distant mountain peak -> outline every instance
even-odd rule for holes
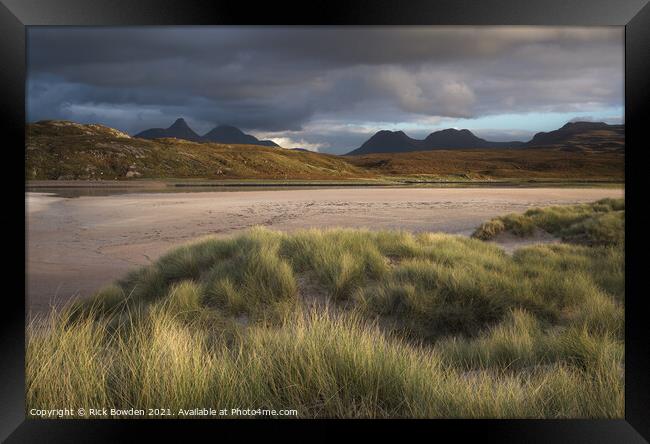
[[[350,155],[358,155],[376,153],[403,152],[420,151],[440,149],[452,149],[506,147],[517,146],[522,144],[522,142],[490,142],[475,136],[469,129],[462,129],[448,128],[430,133],[425,139],[421,140],[411,138],[402,131],[395,131],[381,130],[376,133],[359,148],[348,153]]]
[[[147,139],[168,138],[175,138],[197,142],[201,140],[201,137],[190,128],[186,121],[182,118],[178,118],[172,125],[165,129],[163,128],[154,128],[143,131],[135,135],[135,137]]]
[[[532,139],[525,144],[528,146],[540,146],[562,144],[566,144],[577,135],[582,134],[586,134],[590,131],[594,131],[607,130],[620,135],[624,134],[624,125],[610,125],[604,122],[577,121],[567,123],[558,129],[546,132],[537,132]]]
[[[181,118],[176,119],[174,122],[170,127],[171,128],[181,126],[188,126],[188,125],[184,118],[181,117]]]
[[[237,127],[230,125],[222,125],[217,126],[202,136],[204,140],[218,143],[233,144],[240,144],[257,145],[273,147],[280,147],[276,143],[269,140],[260,140],[253,136],[245,133]]]
[[[460,130],[456,128],[447,128],[445,129],[440,130],[433,132],[436,133],[468,133],[472,134],[470,130],[466,129],[460,129]]]
[[[226,144],[241,144],[256,145],[272,147],[280,146],[269,140],[259,140],[253,136],[246,134],[236,127],[231,125],[221,125],[217,126],[202,136],[199,135],[192,130],[187,123],[184,118],[180,117],[174,121],[172,125],[165,129],[161,128],[154,128],[143,131],[135,135],[134,137],[149,139],[166,138],[174,138],[198,142],[210,142]]]
[[[187,123],[184,118],[179,118],[175,120],[175,122],[167,129],[169,130],[188,131],[188,130],[195,134],[193,130],[191,130],[191,129]]]

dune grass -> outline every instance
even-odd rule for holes
[[[612,245],[624,242],[624,214],[625,206],[624,199],[616,199],[606,198],[590,204],[582,204],[570,206],[557,206],[545,208],[533,208],[522,214],[514,213],[492,219],[484,223],[475,230],[473,237],[484,240],[490,240],[502,232],[506,231],[522,237],[533,235],[537,228],[562,238],[566,242],[594,245]]]
[[[623,417],[624,401],[624,259],[622,242],[599,245],[554,244],[525,247],[508,256],[496,245],[469,238],[441,234],[331,229],[286,234],[259,228],[234,238],[204,240],[172,251],[152,265],[136,271],[88,299],[32,323],[28,330],[27,365],[27,406],[34,408],[56,408],[61,405],[169,408],[174,416],[178,410],[194,407],[296,409],[300,417],[475,417],[488,418]],[[603,218],[592,218],[595,231],[603,229]],[[615,202],[601,203],[615,212]],[[567,216],[563,225],[576,223]]]

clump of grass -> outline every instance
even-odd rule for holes
[[[535,230],[539,229],[560,237],[567,242],[595,245],[616,245],[624,242],[624,217],[625,206],[624,199],[616,199],[606,198],[590,204],[584,204],[569,206],[559,206],[531,209],[522,214],[511,214],[493,219],[484,223],[477,228],[472,236],[482,240],[490,240],[502,232],[506,231],[522,237],[534,234]]]
[[[341,229],[328,231],[310,230],[300,232],[283,240],[282,253],[289,258],[294,268],[300,272],[310,271],[316,275],[321,284],[325,286],[335,300],[344,300],[351,296],[355,288],[370,280],[380,279],[388,270],[386,257],[382,254],[382,250],[395,252],[401,248],[408,250],[413,247],[409,242],[410,238],[399,234],[392,236],[386,233],[378,234],[361,230]]]
[[[35,320],[27,327],[28,337],[26,352],[26,393],[29,405],[40,406],[71,405],[79,406],[94,405],[111,405],[117,400],[108,396],[106,389],[106,381],[110,374],[109,368],[111,355],[107,354],[106,343],[111,341],[109,330],[110,318],[93,316],[90,312],[88,316],[79,317],[70,308],[60,312],[54,311],[47,318]]]
[[[496,245],[469,238],[432,233],[354,230],[307,230],[288,235],[259,228],[230,239],[208,239],[174,250],[152,265],[133,272],[120,281],[28,328],[28,405],[43,409],[66,405],[115,405],[141,408],[167,406],[173,410],[198,405],[246,406],[265,408],[296,408],[302,417],[623,417],[624,243],[531,245],[508,256]],[[519,220],[545,220],[544,226],[570,227],[578,233],[610,233],[623,228],[619,223],[622,202],[606,200],[574,210],[542,210],[500,220],[505,226]],[[308,275],[327,304],[311,306],[302,303],[310,289],[299,285]]]
[[[81,312],[99,312],[104,313],[117,311],[123,307],[127,301],[127,296],[123,288],[115,284],[111,284],[102,288],[94,294],[89,299],[82,301],[76,301],[71,305],[71,314],[78,314]]]
[[[619,366],[623,358],[623,342],[620,336],[613,337],[607,329],[593,332],[585,325],[559,328],[546,325],[524,310],[517,309],[510,312],[507,318],[480,337],[471,339],[455,337],[447,339],[436,344],[435,348],[444,358],[457,367],[472,369],[489,369],[497,368],[513,372],[517,372],[543,365],[559,364],[573,366],[595,375],[611,367]]]
[[[122,307],[132,309],[139,305],[147,305],[162,300],[171,303],[180,310],[198,310],[209,306],[216,307],[230,314],[257,317],[278,317],[287,307],[295,303],[297,288],[294,272],[288,262],[280,253],[283,235],[257,227],[246,235],[230,239],[207,239],[174,250],[160,258],[155,264],[133,271],[120,281],[95,295],[91,299],[77,303],[77,311],[95,307],[95,313],[107,312],[120,302]]]
[[[575,223],[566,228],[562,233],[563,239],[570,242],[603,245],[611,245],[622,244],[624,241],[625,228],[624,227],[625,221],[624,210],[598,214]]]
[[[195,282],[190,280],[185,280],[173,285],[170,289],[165,302],[173,310],[177,312],[190,312],[200,310],[203,297],[203,290],[201,286]]]
[[[478,239],[483,240],[488,240],[492,239],[502,232],[506,231],[506,226],[503,220],[499,218],[495,218],[485,222],[480,225],[475,231],[472,236]]]

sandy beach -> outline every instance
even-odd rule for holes
[[[205,236],[229,236],[259,224],[279,230],[290,231],[313,227],[363,227],[371,229],[401,229],[413,231],[438,231],[468,236],[481,222],[498,215],[525,210],[532,207],[593,201],[605,197],[623,197],[623,189],[579,188],[346,188],[342,189],[215,191],[191,193],[149,193],[63,198],[43,193],[26,193],[27,229],[27,285],[28,309],[32,314],[44,312],[75,297],[84,297],[136,267],[150,263],[172,247]]]

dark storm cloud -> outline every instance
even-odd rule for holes
[[[344,143],[346,133],[351,147],[363,138],[360,132],[342,130],[339,124],[396,123],[430,122],[440,118],[476,118],[487,115],[535,112],[580,112],[623,105],[623,34],[621,28],[471,27],[345,28],[306,28],[158,27],[150,28],[28,28],[28,119],[62,118],[101,122],[133,133],[151,126],[165,126],[182,115],[201,132],[221,122],[263,133],[291,134],[309,144],[317,135],[324,146]],[[308,134],[305,130],[321,121],[333,122],[331,131],[322,127]]]

